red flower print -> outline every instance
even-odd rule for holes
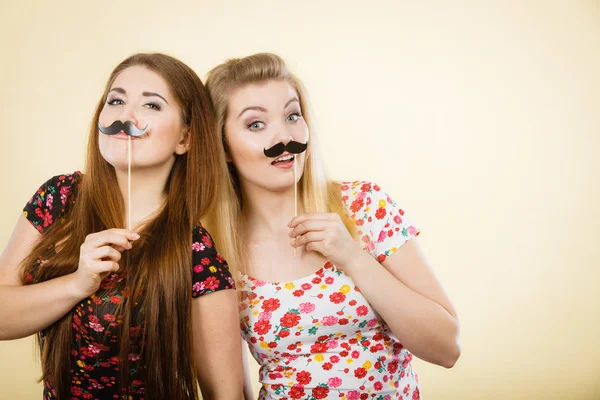
[[[323,386],[319,386],[312,389],[312,396],[317,399],[323,399],[327,398],[328,392],[329,394],[329,390],[327,387]]]
[[[352,358],[356,359],[359,358],[360,354],[360,352],[356,350],[354,350],[351,354]]]
[[[312,354],[313,353],[323,353],[327,351],[328,349],[328,345],[322,342],[317,342],[312,345],[310,350]]]
[[[345,325],[349,323],[349,320],[345,318],[343,318],[338,321],[339,326],[340,325]]]
[[[268,347],[272,349],[277,347],[277,343],[275,342],[269,342]]]
[[[330,357],[330,361],[333,363],[337,363],[341,360],[340,359],[337,355],[334,355]]]
[[[210,263],[210,262],[209,258],[205,257],[203,259],[202,257],[201,263],[204,265],[209,265]]]
[[[380,382],[378,381],[374,383],[374,389],[377,391],[381,391],[383,388],[383,384]]]
[[[297,382],[303,385],[306,385],[310,383],[312,379],[310,372],[305,371],[301,371],[297,373],[296,378]]]
[[[110,302],[114,304],[119,304],[121,302],[121,298],[118,296],[111,296],[110,298]]]
[[[206,234],[202,236],[202,240],[204,244],[208,247],[212,247],[212,242],[208,234]]]
[[[400,224],[402,223],[402,219],[399,215],[395,215],[393,219],[396,224]]]
[[[329,362],[327,362],[323,364],[322,367],[325,370],[331,370],[333,368],[333,364]]]
[[[305,283],[301,285],[301,288],[304,290],[308,290],[312,288],[312,285],[309,283]]]
[[[381,220],[382,219],[384,218],[387,213],[385,208],[378,208],[375,214],[376,218]]]
[[[366,192],[370,190],[371,190],[371,184],[369,183],[364,183],[361,187],[361,191]]]
[[[289,330],[281,330],[278,335],[279,335],[280,338],[284,338],[289,336],[290,332]]]
[[[355,306],[357,303],[357,301],[355,300],[351,300],[349,303],[350,306]]]
[[[295,290],[293,293],[294,296],[296,297],[300,297],[304,295],[304,291],[302,290]]]
[[[104,320],[110,322],[114,322],[116,319],[115,315],[111,314],[105,314],[103,317]]]
[[[299,386],[293,386],[289,392],[289,396],[293,399],[299,399],[305,396],[305,392],[303,387]]]
[[[356,309],[356,311],[358,316],[362,316],[367,315],[368,311],[368,308],[364,305],[361,306]]]
[[[321,283],[322,279],[320,277],[316,277],[312,279],[312,283],[314,284],[318,284]]]
[[[271,328],[272,326],[269,322],[268,320],[258,320],[254,325],[253,329],[257,334],[262,335],[266,334]]]
[[[381,263],[382,262],[386,260],[387,256],[383,253],[381,254],[377,257],[377,261]]]
[[[420,398],[420,394],[418,386],[413,393],[412,398],[414,400],[419,400]]]
[[[365,377],[367,373],[367,371],[363,368],[361,367],[354,370],[354,376],[357,378],[361,379]]]
[[[203,283],[206,288],[210,290],[214,290],[218,288],[219,286],[219,282],[217,278],[213,276],[209,276],[206,280],[205,279]]]
[[[287,312],[280,320],[281,325],[285,327],[290,328],[295,326],[298,325],[299,321],[300,321],[300,317],[297,313]]]
[[[329,285],[333,284],[334,280],[333,277],[328,277],[325,279],[325,283]]]
[[[265,311],[273,311],[277,310],[280,306],[280,300],[276,298],[271,298],[266,300],[262,303],[261,308]]]
[[[334,304],[339,304],[344,301],[346,297],[343,293],[339,292],[334,292],[336,293],[332,293],[329,297],[331,302],[336,303]]]
[[[364,202],[361,200],[355,199],[351,204],[350,208],[353,213],[356,213],[362,209],[364,205]]]
[[[394,374],[398,369],[398,360],[393,360],[395,361],[391,361],[388,365],[388,372],[392,374]]]
[[[71,392],[74,396],[78,396],[82,395],[83,392],[81,388],[76,386],[72,386],[71,388]]]

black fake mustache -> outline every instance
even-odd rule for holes
[[[138,129],[133,122],[129,121],[124,122],[124,123],[119,120],[115,120],[110,126],[106,127],[102,127],[100,123],[98,123],[98,127],[101,132],[107,135],[115,135],[122,131],[126,134],[130,136],[137,137],[145,134],[147,130],[147,126],[142,129]]]
[[[304,152],[307,148],[308,142],[304,143],[294,141],[290,141],[286,144],[280,142],[273,146],[268,149],[264,149],[264,153],[266,157],[273,158],[277,157],[287,151],[292,154],[298,154]]]

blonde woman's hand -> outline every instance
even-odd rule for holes
[[[320,253],[339,268],[343,269],[364,252],[350,234],[337,213],[309,213],[298,216],[291,220],[288,225],[291,229],[289,234],[291,246],[295,248],[305,246],[305,251],[315,251]]]

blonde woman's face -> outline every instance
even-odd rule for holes
[[[228,106],[228,116],[225,122],[225,137],[228,149],[228,161],[233,161],[243,188],[250,189],[256,187],[271,191],[285,191],[293,186],[293,168],[296,163],[297,176],[296,181],[300,179],[304,167],[305,153],[294,155],[286,152],[275,158],[269,158],[263,152],[280,142],[286,144],[291,140],[306,143],[309,139],[309,129],[303,117],[297,92],[287,82],[271,80],[264,83],[246,85],[233,91]]]

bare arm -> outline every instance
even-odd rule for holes
[[[71,276],[65,276],[38,284],[23,286],[19,278],[19,265],[28,256],[40,234],[23,215],[21,215],[5,249],[0,257],[0,340],[8,340],[22,338],[43,330],[66,314],[80,299],[76,293]]]
[[[344,271],[356,282],[366,299],[383,318],[402,344],[416,356],[426,361],[449,368],[453,366],[460,355],[459,334],[459,324],[456,312],[452,304],[423,255],[416,239],[415,237],[405,243],[391,256],[381,264],[374,259],[366,252],[356,258],[354,262],[345,266]]]
[[[317,251],[327,257],[339,268],[345,271],[356,283],[367,300],[382,317],[404,346],[418,357],[426,361],[449,368],[454,365],[460,354],[458,317],[452,305],[421,251],[416,238],[409,240],[401,245],[394,254],[389,257],[381,264],[355,242],[345,228],[337,214],[326,214],[315,213],[297,216],[289,223],[292,230],[290,234],[292,247],[304,246],[309,251]]]
[[[108,230],[90,236],[82,248],[82,256],[78,270],[74,273],[40,283],[24,286],[19,277],[19,266],[32,250],[40,234],[23,215],[21,215],[5,249],[0,257],[0,340],[11,340],[25,337],[45,329],[65,315],[81,300],[97,290],[101,280],[108,272],[117,270],[120,252],[105,244],[112,243],[125,248],[131,248],[123,230]]]
[[[242,355],[239,324],[238,301],[235,290],[221,290],[217,292],[203,295],[192,301],[193,339],[196,370],[203,398],[207,400],[233,400],[237,399],[243,400],[243,378]]]

